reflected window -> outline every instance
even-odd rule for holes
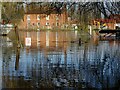
[[[30,15],[27,15],[27,20],[30,20]]]

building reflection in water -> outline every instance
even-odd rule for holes
[[[108,88],[119,87],[120,79],[120,58],[119,54],[120,54],[119,42],[114,42],[115,44],[114,46],[110,46],[108,41],[99,41],[99,43],[94,45],[93,41],[91,39],[90,42],[81,44],[81,46],[79,46],[77,42],[71,43],[71,41],[77,41],[80,36],[77,35],[77,39],[76,36],[76,32],[72,31],[55,31],[57,32],[49,31],[40,31],[38,32],[29,32],[31,39],[31,46],[28,47],[26,46],[17,50],[14,46],[10,48],[6,47],[3,48],[3,56],[4,54],[3,63],[3,88],[8,88],[8,87],[12,88],[19,87],[28,87],[32,88],[39,87],[45,87],[49,88],[56,87],[62,87],[89,88]],[[24,45],[25,43],[25,39],[27,36],[27,32],[22,32],[21,30],[20,35],[20,39],[22,44]],[[18,56],[20,57],[15,57]]]
[[[40,47],[40,32],[37,32],[37,47]]]

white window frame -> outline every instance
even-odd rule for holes
[[[40,15],[37,15],[37,20],[40,20]]]
[[[30,20],[30,15],[27,15],[27,20]]]
[[[59,26],[59,22],[56,22],[56,26]]]
[[[31,24],[31,22],[29,21],[27,21],[27,25],[30,26]]]
[[[59,17],[57,13],[56,18],[56,20],[59,20]]]
[[[71,17],[68,17],[68,21],[71,21]]]
[[[50,16],[48,14],[46,17],[46,20],[49,20],[50,18]]]
[[[40,27],[40,22],[39,23],[38,21],[37,26]]]
[[[46,26],[49,26],[51,24],[48,22],[46,22]]]

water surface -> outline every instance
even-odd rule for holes
[[[91,37],[89,35],[80,33],[76,31],[45,31],[33,32],[19,31],[19,37],[21,46],[19,49],[17,46],[17,42],[15,34],[12,34],[6,37],[0,37],[3,41],[2,46],[2,67],[0,67],[2,71],[2,88],[56,88],[60,87],[65,88],[79,89],[80,88],[96,88],[100,89],[105,88],[116,88],[116,89],[120,88],[119,86],[120,82],[120,49],[119,47],[120,41],[115,39],[111,40],[112,39],[106,40],[99,40],[99,38]],[[28,46],[26,43],[26,38],[31,38],[31,42]]]

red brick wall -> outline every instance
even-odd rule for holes
[[[116,21],[112,19],[99,19],[91,21],[94,23],[91,23],[97,27],[95,28],[98,28],[100,24],[101,21],[103,24],[105,23],[108,29],[115,29],[115,27]],[[98,23],[99,21],[99,25]]]
[[[24,15],[24,19],[19,26],[19,28],[27,28],[27,29],[30,28],[39,28],[37,25],[37,23],[40,23],[40,28],[47,28],[48,27],[53,28],[57,28],[55,27],[60,28],[67,22],[67,14],[65,13],[58,15],[59,19],[57,21],[56,18],[57,14],[50,14],[49,16],[49,20],[46,20],[46,14],[26,14]],[[28,27],[27,22],[28,24],[27,15],[30,15],[30,26]],[[40,15],[40,20],[37,20],[37,15]],[[46,22],[49,23],[49,26],[46,26]],[[57,27],[56,24],[58,21],[59,25]],[[34,22],[34,26],[33,24]]]

